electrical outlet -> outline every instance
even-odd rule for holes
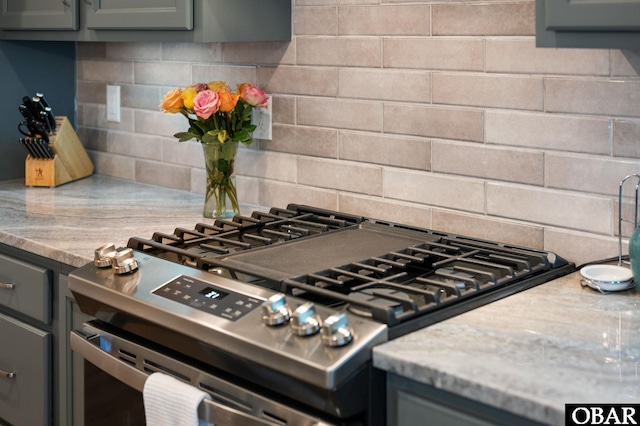
[[[120,91],[120,86],[116,85],[107,85],[106,110],[107,108],[107,121],[116,122],[121,122],[121,118]]]
[[[253,137],[259,139],[268,140],[272,140],[272,98],[270,95],[268,101],[268,106],[265,108],[257,107],[252,110],[252,118],[251,122],[257,126],[253,133]]]

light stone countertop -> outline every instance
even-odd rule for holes
[[[373,352],[375,367],[549,424],[564,424],[564,403],[640,402],[640,295],[634,289],[606,296],[580,285],[579,273],[575,273],[479,308],[376,347]],[[193,228],[196,223],[213,221],[202,217],[203,195],[158,187],[97,175],[54,188],[25,187],[23,179],[0,181],[0,242],[77,268],[92,260],[94,249],[110,241],[124,247],[131,236],[150,238],[155,231],[171,233],[178,226]],[[242,206],[243,214],[258,209],[258,206]]]
[[[55,188],[43,187],[26,187],[23,179],[0,181],[0,242],[75,267],[79,267],[93,260],[94,250],[104,244],[113,242],[117,246],[126,246],[128,239],[134,236],[149,238],[157,231],[172,233],[177,226],[191,229],[199,222],[212,223],[213,219],[205,219],[202,215],[204,195],[159,187],[98,175],[65,184]],[[258,209],[243,205],[241,211]]]
[[[473,310],[374,348],[374,367],[547,424],[564,425],[564,403],[640,403],[640,295],[635,288],[621,292],[604,295],[588,287],[581,287],[579,271]]]

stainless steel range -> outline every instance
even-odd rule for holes
[[[132,237],[126,249],[107,244],[96,251],[96,261],[71,273],[68,284],[83,312],[97,318],[72,335],[72,347],[91,362],[140,392],[148,374],[159,370],[207,391],[214,401],[202,409],[201,416],[217,424],[384,424],[384,375],[370,366],[373,346],[463,312],[574,271],[574,266],[553,253],[486,241],[300,205],[290,205],[285,209],[273,208],[268,212],[254,212],[251,216],[198,224],[192,229],[177,228],[173,234],[155,233],[151,239]]]

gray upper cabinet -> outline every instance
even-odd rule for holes
[[[11,40],[103,41],[152,42],[157,41],[190,42],[286,41],[291,41],[291,0],[0,0],[2,11],[0,18],[0,39]],[[57,15],[68,15],[71,22],[66,27],[56,21]]]
[[[536,46],[541,47],[575,47],[598,48],[631,49],[640,49],[640,0],[536,0]]]
[[[6,29],[23,30],[37,30],[41,29],[56,30],[79,30],[79,18],[76,0],[55,1],[49,0],[0,0],[0,28]]]
[[[90,29],[113,30],[125,29],[132,30],[160,29],[165,30],[193,30],[193,0],[139,0],[135,1],[127,0],[93,0],[87,8],[86,21],[86,27]]]

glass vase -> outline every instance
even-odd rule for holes
[[[630,266],[633,276],[634,282],[637,289],[640,290],[640,227],[636,227],[634,231],[629,240],[629,248],[628,246]]]
[[[206,174],[206,184],[205,201],[203,211],[203,216],[207,218],[231,218],[239,213],[239,206],[234,174],[235,160],[238,146],[238,142],[228,141],[222,143],[212,143],[208,144],[202,143],[204,153]]]

